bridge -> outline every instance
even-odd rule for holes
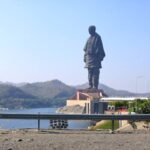
[[[134,101],[138,99],[142,100],[146,100],[150,99],[150,98],[146,97],[104,97],[100,99],[103,101],[107,101],[105,102],[110,101]]]

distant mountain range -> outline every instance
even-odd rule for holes
[[[117,90],[105,85],[106,84],[99,84],[99,89],[102,89],[108,96],[113,97],[120,97],[118,96],[123,97],[133,97],[138,96],[149,97],[150,95],[150,93],[136,93],[138,94],[124,90]],[[84,89],[88,87],[88,83],[87,83],[80,85],[76,86],[77,89]]]
[[[45,107],[60,106],[65,105],[65,103],[67,99],[75,94],[77,89],[83,89],[88,87],[87,83],[82,85],[76,86],[69,86],[62,82],[58,80],[54,80],[45,82],[27,83],[20,83],[18,84],[7,82],[6,83],[0,82],[0,107],[15,108],[22,108]],[[126,97],[132,96],[136,96],[136,94],[134,93],[122,90],[116,90],[107,86],[103,84],[100,84],[99,87],[109,96],[124,96],[122,97],[128,96]],[[150,93],[144,93],[142,94],[138,94],[138,96],[150,96]]]
[[[41,107],[45,107],[60,106],[65,105],[66,99],[67,99],[73,95],[75,94],[76,90],[74,87],[71,87],[65,84],[58,80],[53,80],[51,81],[44,82],[30,83],[17,84],[6,82],[8,83],[0,83],[0,107],[13,108],[22,108]]]

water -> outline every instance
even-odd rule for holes
[[[1,119],[0,122],[0,128],[9,129],[13,129],[30,128],[37,128],[37,120],[24,120],[8,119]],[[56,112],[57,108],[38,108],[34,109],[30,109],[16,110],[10,110],[0,111],[0,113],[5,113],[22,114],[39,114],[37,113],[46,114],[56,114]],[[68,121],[69,124],[68,129],[86,129],[89,125],[90,127],[90,121],[84,121],[86,120],[81,121],[81,120],[79,121]],[[41,128],[46,128],[47,130],[50,126],[49,125],[49,121],[47,120],[41,120],[40,124]]]

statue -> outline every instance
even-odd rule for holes
[[[96,90],[98,89],[99,81],[100,68],[102,68],[101,63],[102,62],[104,57],[105,57],[105,53],[103,47],[102,41],[100,35],[99,36],[96,32],[96,28],[95,26],[91,26],[89,27],[89,31],[90,37],[88,39],[84,48],[84,52],[85,52],[84,56],[85,68],[89,69],[88,70],[88,71],[89,88],[87,89],[96,89]]]

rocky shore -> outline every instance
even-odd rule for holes
[[[69,114],[83,114],[84,112],[84,107],[83,107],[79,105],[74,105],[72,106],[66,106],[62,107],[57,110],[58,113]]]

